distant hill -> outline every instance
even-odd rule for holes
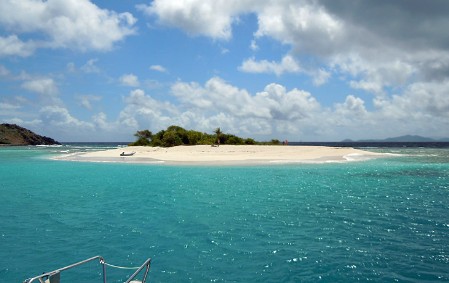
[[[416,135],[405,135],[403,136],[395,137],[391,138],[387,138],[381,141],[388,142],[432,142],[437,141],[433,139]]]
[[[348,139],[347,139],[341,142],[448,142],[449,138],[439,139],[435,139],[424,137],[417,135],[405,135],[403,136],[395,137],[383,139],[379,139],[359,140],[355,141]]]
[[[60,143],[51,138],[39,135],[27,129],[14,124],[0,124],[0,145],[51,145],[60,144]]]

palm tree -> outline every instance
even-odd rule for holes
[[[216,133],[217,143],[219,147],[220,144],[220,140],[222,133],[220,128],[218,128],[214,130],[215,135]]]
[[[141,130],[143,131],[138,131],[133,135],[135,136],[140,139],[140,138],[145,139],[151,140],[153,135],[151,131],[147,130]]]
[[[138,131],[134,134],[135,138],[136,136],[138,140],[133,143],[130,145],[139,146],[149,146],[153,137],[153,135],[151,131],[147,130],[141,130],[143,131]]]

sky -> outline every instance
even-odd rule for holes
[[[274,139],[294,141],[340,141],[344,139],[379,139],[409,134],[440,138],[449,136],[449,1],[443,0],[185,0],[122,1],[93,0],[1,0],[0,5],[0,123],[13,123],[63,142],[132,141],[137,130],[149,129],[154,133],[173,125],[211,134],[218,127],[223,132],[261,141]]]

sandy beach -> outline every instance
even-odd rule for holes
[[[147,163],[215,165],[252,164],[266,164],[307,163],[318,163],[341,162],[360,161],[382,156],[383,154],[365,151],[347,147],[302,146],[278,146],[256,145],[222,145],[218,147],[207,145],[199,145],[195,146],[180,146],[168,148],[156,147],[144,147],[140,146],[126,147],[101,151],[69,154],[56,157],[59,160],[101,162]],[[129,154],[133,152],[133,156],[120,156],[121,153]]]

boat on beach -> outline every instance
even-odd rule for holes
[[[134,152],[124,152],[120,153],[120,156],[132,156],[136,153]]]
[[[61,274],[62,272],[76,267],[90,262],[96,260],[102,265],[103,275],[103,283],[107,283],[106,266],[114,268],[125,269],[135,269],[135,272],[123,283],[145,283],[147,279],[149,270],[150,268],[151,258],[149,258],[139,267],[125,267],[114,265],[107,263],[102,256],[96,256],[77,262],[68,266],[64,267],[48,272],[42,274],[31,278],[26,279],[23,283],[30,283],[34,282],[45,283],[61,283]],[[79,281],[80,282],[84,281],[81,278]],[[142,279],[137,279],[139,277]],[[141,271],[144,270],[144,272]]]

